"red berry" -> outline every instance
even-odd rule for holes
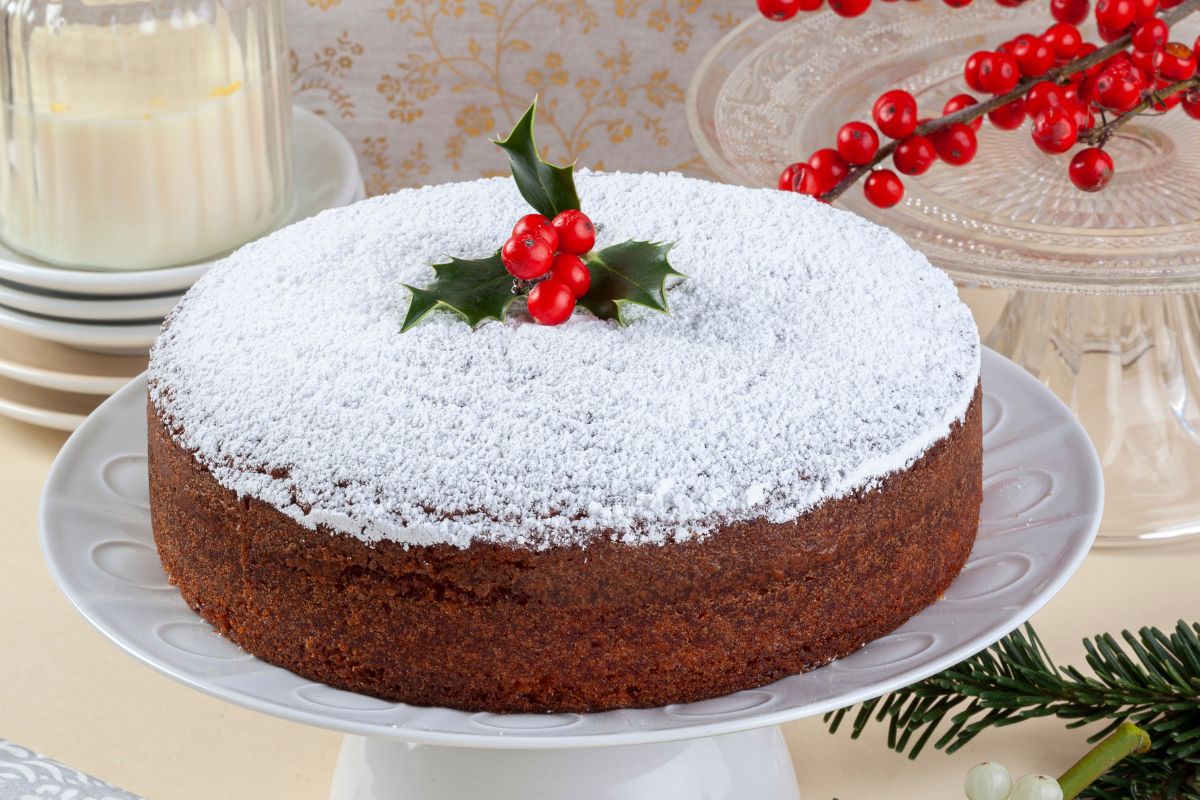
[[[874,129],[866,123],[855,121],[843,125],[839,130],[837,136],[837,151],[849,164],[860,165],[869,163],[876,153],[879,146],[879,139]]]
[[[1014,88],[1020,79],[1020,71],[1016,60],[1012,55],[1003,53],[987,53],[980,59],[978,75],[980,84],[983,90],[995,95],[1003,94]]]
[[[1010,8],[1014,8],[1023,5],[1026,0],[996,0],[997,4],[1003,7]]]
[[[1193,51],[1184,44],[1177,42],[1168,42],[1163,49],[1162,60],[1158,67],[1158,74],[1171,82],[1186,80],[1194,76],[1197,70],[1197,58]]]
[[[551,279],[537,283],[529,293],[527,303],[528,311],[535,321],[543,325],[560,325],[571,316],[576,304],[576,297],[568,286],[556,280]]]
[[[577,256],[567,253],[559,253],[553,259],[548,280],[560,282],[568,287],[576,299],[584,296],[590,287],[590,272],[584,261]]]
[[[964,65],[964,79],[969,88],[975,91],[984,91],[983,87],[979,79],[979,71],[980,63],[983,57],[988,54],[988,51],[978,51],[969,56]]]
[[[942,0],[946,5],[955,8],[959,8],[964,7],[970,4],[973,0]]]
[[[900,90],[891,90],[881,95],[874,104],[872,114],[877,127],[884,135],[894,139],[902,139],[912,134],[917,124],[917,103],[910,93]]]
[[[1095,123],[1095,117],[1090,107],[1074,101],[1068,101],[1061,106],[1074,116],[1078,132],[1083,132],[1091,129]]]
[[[768,19],[775,21],[786,21],[796,16],[802,8],[799,0],[757,0],[757,5],[761,14]]]
[[[1112,158],[1104,151],[1095,147],[1090,147],[1080,151],[1073,156],[1069,168],[1069,176],[1073,184],[1083,191],[1092,192],[1101,190],[1109,183],[1112,177],[1114,167]]]
[[[1027,92],[1024,99],[1026,112],[1034,115],[1051,107],[1061,105],[1066,101],[1064,88],[1051,81],[1040,81],[1032,86]]]
[[[1040,39],[1028,34],[1023,34],[1016,39],[1013,45],[1012,54],[1016,60],[1021,75],[1028,77],[1038,77],[1044,74],[1054,65],[1055,55],[1050,46]]]
[[[844,158],[831,148],[823,148],[813,153],[808,162],[812,176],[812,184],[815,189],[814,195],[821,195],[832,189],[848,174],[850,167]]]
[[[1035,146],[1047,153],[1056,154],[1065,152],[1075,145],[1078,137],[1078,128],[1075,117],[1069,110],[1059,107],[1052,107],[1035,115],[1033,122],[1032,135]]]
[[[1083,43],[1082,35],[1074,25],[1067,23],[1057,23],[1047,29],[1042,38],[1054,53],[1057,62],[1069,61],[1075,57]]]
[[[595,231],[592,222],[583,212],[573,209],[561,212],[555,216],[552,223],[559,237],[559,249],[563,252],[579,255],[585,254],[591,250],[595,241]]]
[[[994,126],[1003,130],[1012,130],[1021,126],[1025,119],[1026,113],[1023,100],[1016,99],[989,112],[987,116],[989,120]]]
[[[1185,113],[1194,119],[1200,120],[1200,94],[1194,91],[1188,92],[1181,102]]]
[[[558,236],[549,219],[539,214],[533,213],[521,217],[513,228],[511,236],[518,237],[531,234],[540,237],[548,244],[552,251],[557,250],[558,246]]]
[[[977,139],[974,131],[970,126],[960,123],[955,123],[938,130],[930,137],[939,158],[946,163],[956,166],[968,163],[975,157],[977,150]]]
[[[868,201],[880,208],[889,208],[894,206],[902,199],[904,192],[904,186],[900,178],[892,170],[880,169],[874,171],[866,178],[864,186],[864,193]]]
[[[970,106],[976,105],[978,102],[973,96],[964,93],[955,96],[948,100],[943,109],[943,116],[952,114]],[[983,120],[982,115],[969,123],[967,123],[973,130],[977,131],[981,128]]]
[[[787,166],[780,174],[777,185],[780,190],[787,191],[793,191],[806,194],[813,194],[806,188],[811,188],[811,170],[806,162],[797,162]]]
[[[1149,74],[1155,74],[1163,60],[1163,50],[1160,48],[1150,51],[1145,51],[1138,49],[1134,49],[1131,54],[1131,61],[1136,66],[1144,73]]]
[[[1098,101],[1102,106],[1116,111],[1123,112],[1130,110],[1141,101],[1141,92],[1146,87],[1140,76],[1140,72],[1137,76],[1127,69],[1110,69],[1096,76],[1096,89]]]
[[[1134,22],[1138,23],[1153,17],[1159,5],[1158,0],[1133,0],[1134,10]]]
[[[902,173],[908,175],[920,175],[927,171],[936,159],[937,154],[932,142],[926,136],[916,135],[911,135],[900,142],[893,153],[893,161],[897,169]]]
[[[1153,18],[1142,21],[1135,27],[1131,38],[1134,49],[1149,52],[1162,48],[1168,40],[1169,29],[1165,22],[1157,18]]]
[[[535,234],[525,234],[518,236],[514,236],[507,240],[501,250],[502,262],[510,274],[521,280],[533,280],[545,274],[550,268],[554,253],[545,240]]]
[[[1117,28],[1112,28],[1103,24],[1097,23],[1097,32],[1102,41],[1106,43],[1111,43],[1122,37],[1127,31]]]
[[[1118,32],[1118,36],[1124,34],[1135,22],[1135,10],[1133,0],[1098,0],[1095,11],[1095,18],[1099,27]]]
[[[1086,19],[1090,8],[1090,0],[1051,0],[1050,4],[1051,14],[1056,21],[1073,25],[1078,25]]]
[[[1099,48],[1091,42],[1084,42],[1075,57],[1077,59],[1081,59],[1091,55]],[[1094,64],[1088,67],[1081,73],[1076,73],[1070,77],[1076,81],[1086,75],[1093,75],[1102,70],[1102,62],[1099,64]]]
[[[829,4],[834,13],[843,17],[857,17],[864,13],[869,7],[871,0],[829,0]]]

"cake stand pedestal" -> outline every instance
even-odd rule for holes
[[[940,164],[921,177],[906,177],[906,200],[891,210],[876,209],[853,187],[838,204],[893,229],[959,282],[1016,290],[988,344],[1037,376],[1072,408],[1098,447],[1110,491],[1098,542],[1107,545],[1140,545],[1200,537],[1200,303],[1200,125],[1180,112],[1125,125],[1106,147],[1116,162],[1116,177],[1105,191],[1087,195],[1068,181],[1066,157],[1053,158],[1035,149],[1027,130],[1001,131],[986,123],[980,131],[978,158],[962,169]],[[772,187],[782,166],[830,144],[843,121],[864,118],[878,94],[896,86],[912,92],[926,113],[941,109],[948,98],[962,92],[962,62],[971,53],[1045,25],[1043,8],[1031,4],[1015,9],[980,3],[962,9],[904,3],[881,5],[859,19],[843,20],[826,11],[803,15],[785,25],[750,19],[729,33],[703,60],[688,92],[689,123],[704,158],[725,181]],[[1187,18],[1171,34],[1188,42],[1200,31],[1200,20]]]
[[[966,566],[944,596],[895,631],[822,668],[769,685],[695,703],[587,714],[502,715],[398,704],[317,684],[252,657],[221,636],[191,611],[163,574],[152,539],[147,492],[144,376],[135,380],[102,404],[69,439],[53,465],[43,494],[40,517],[43,550],[51,573],[72,604],[112,642],[155,669],[191,687],[257,711],[347,734],[330,792],[333,800],[446,800],[480,796],[495,800],[659,800],[664,797],[705,797],[714,800],[795,800],[800,796],[779,724],[852,705],[913,683],[978,652],[1024,622],[1062,587],[1089,550],[1099,525],[1103,497],[1101,469],[1092,445],[1070,411],[1030,374],[987,349],[983,352],[984,496],[977,539]]]

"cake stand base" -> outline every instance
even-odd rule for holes
[[[486,797],[490,800],[658,800],[669,797],[706,798],[710,800],[799,800],[800,796],[788,750],[779,726],[772,726],[743,732],[667,743],[544,750],[507,750],[423,745],[396,740],[347,736],[343,743],[331,787],[331,800],[457,800]]]
[[[1095,445],[1103,466],[1108,496],[1097,545],[1127,546],[1200,539],[1200,295],[1188,293],[1140,295],[1018,291],[1012,296],[986,343],[1037,376],[1073,410]]]

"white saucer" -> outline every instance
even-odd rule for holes
[[[40,519],[44,553],[55,580],[80,612],[115,643],[150,666],[183,683],[233,703],[298,722],[369,737],[462,748],[549,749],[653,744],[748,731],[826,712],[894,690],[935,673],[986,647],[1017,627],[1053,597],[1079,565],[1094,540],[1102,511],[1102,472],[1089,438],[1056,396],[1019,367],[988,350],[983,361],[985,448],[983,501],[978,539],[966,567],[945,596],[894,632],[827,666],[762,687],[697,703],[591,714],[500,715],[404,705],[333,689],[255,659],[221,636],[192,612],[163,574],[152,540],[146,479],[145,378],[138,378],[103,404],[68,441],[53,464],[42,499]],[[363,756],[350,741],[343,753],[348,765]],[[386,793],[342,794],[334,796],[383,797]]]
[[[74,322],[33,315],[0,306],[0,328],[5,328],[34,337],[99,353],[125,355],[136,355],[145,353],[158,334],[161,326],[161,320],[145,320],[126,323]]]
[[[333,125],[311,112],[295,106],[293,129],[294,170],[292,207],[277,227],[281,227],[329,208],[344,206],[363,198],[365,192],[355,153],[347,140]],[[77,270],[51,266],[14,251],[0,244],[0,280],[32,287],[86,295],[121,295],[158,294],[185,290],[210,268],[219,258],[195,264],[154,270],[114,272]]]
[[[21,383],[0,376],[0,416],[5,416],[30,424],[65,431],[72,431],[79,427],[90,413],[104,400],[103,396],[66,393]]]
[[[134,356],[105,355],[87,352],[0,327],[0,376],[23,384],[64,392],[107,396],[121,388],[133,377],[146,369],[146,355]]]
[[[111,297],[91,297],[84,295],[67,295],[0,282],[0,305],[18,311],[54,317],[69,321],[116,321],[139,320],[164,317],[182,298],[182,291],[157,296]]]

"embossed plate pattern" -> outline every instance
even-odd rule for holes
[[[225,700],[294,721],[355,734],[448,745],[506,748],[545,748],[648,743],[717,735],[771,725],[817,714],[881,694],[937,672],[1001,638],[1043,606],[1075,571],[1094,539],[1103,503],[1100,465],[1086,435],[1062,403],[1027,373],[991,351],[984,351],[985,494],[978,539],[966,568],[944,597],[893,633],[824,668],[758,688],[697,703],[593,714],[497,715],[397,704],[326,687],[257,660],[217,634],[188,608],[161,571],[150,529],[145,456],[145,378],[136,379],[102,405],[69,440],[53,465],[41,503],[42,544],[51,572],[70,600],[93,625],[131,654],[172,678]]]

